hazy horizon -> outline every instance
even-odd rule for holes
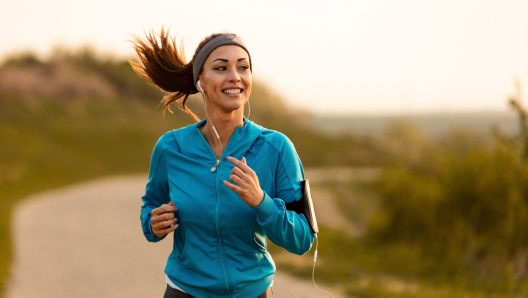
[[[130,57],[133,53],[129,41],[132,35],[143,36],[145,31],[169,27],[179,42],[184,37],[188,56],[192,55],[197,44],[201,39],[213,32],[230,31],[241,35],[251,52],[255,79],[266,82],[292,105],[320,114],[348,114],[383,115],[414,113],[498,111],[507,111],[506,99],[515,92],[514,82],[517,78],[523,87],[528,86],[528,17],[528,1],[456,1],[426,2],[415,0],[383,1],[330,1],[314,4],[297,1],[269,1],[264,3],[235,0],[218,2],[210,0],[190,2],[163,0],[154,1],[136,0],[111,2],[98,0],[88,2],[55,0],[43,2],[32,0],[5,0],[0,11],[0,57],[18,50],[30,50],[42,55],[48,54],[55,45],[73,49],[89,44],[101,53],[112,53],[120,57]]]

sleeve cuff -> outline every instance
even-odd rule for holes
[[[253,208],[257,216],[257,218],[260,223],[264,223],[269,221],[271,219],[277,214],[278,210],[278,208],[276,204],[273,199],[270,198],[267,194],[268,193],[264,193],[264,197],[260,204],[258,206],[254,207]]]

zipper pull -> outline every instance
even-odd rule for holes
[[[220,159],[217,159],[215,166],[214,165],[211,169],[211,172],[215,172],[220,163]]]

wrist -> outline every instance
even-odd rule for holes
[[[262,202],[264,198],[264,193],[261,188],[259,192],[259,193],[256,197],[259,199],[253,200],[254,204],[252,204],[249,206],[253,208],[259,206]]]

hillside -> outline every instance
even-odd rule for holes
[[[93,178],[110,175],[147,172],[151,151],[158,137],[166,131],[192,123],[192,119],[174,107],[175,115],[168,113],[163,117],[158,103],[162,96],[161,92],[141,80],[131,69],[126,60],[99,55],[87,48],[76,51],[59,51],[46,61],[39,60],[29,52],[6,58],[0,69],[0,192],[0,293],[3,292],[5,279],[8,275],[12,253],[9,231],[11,209],[19,200],[30,194]],[[352,137],[335,137],[312,131],[307,124],[308,113],[289,108],[283,99],[258,81],[253,84],[250,119],[260,124],[283,132],[292,139],[305,166],[322,166],[379,164],[385,161],[379,159],[373,142]],[[197,97],[190,101],[192,109],[202,116],[201,98]]]
[[[325,168],[307,172],[313,179],[314,200],[334,201],[346,228],[336,227],[338,216],[329,216],[336,222],[321,221],[319,279],[327,283],[342,286],[346,293],[355,297],[517,297],[528,289],[524,279],[528,276],[527,239],[519,230],[526,226],[528,167],[519,154],[523,148],[528,161],[528,133],[520,138],[513,115],[493,114],[331,118],[312,114],[291,107],[271,89],[258,81],[253,82],[250,119],[262,125],[285,133],[293,142],[306,168]],[[39,60],[29,52],[6,58],[0,68],[0,236],[0,296],[2,296],[12,257],[10,228],[11,212],[17,203],[30,194],[103,176],[146,172],[154,143],[165,131],[189,124],[193,120],[175,107],[163,117],[159,105],[162,93],[139,78],[124,59],[101,55],[89,49],[75,51],[59,50],[47,60]],[[271,245],[270,251],[278,256],[277,263],[295,275],[310,278],[310,268],[298,264],[310,264],[310,256],[303,256],[308,261],[299,262],[289,254],[280,256],[280,249]],[[201,96],[194,96],[189,105],[199,116],[204,117]],[[324,212],[333,209],[321,204]],[[526,118],[522,127],[528,132]],[[520,107],[517,114],[527,114]],[[496,242],[497,234],[505,239]],[[499,129],[489,130],[494,125]]]

